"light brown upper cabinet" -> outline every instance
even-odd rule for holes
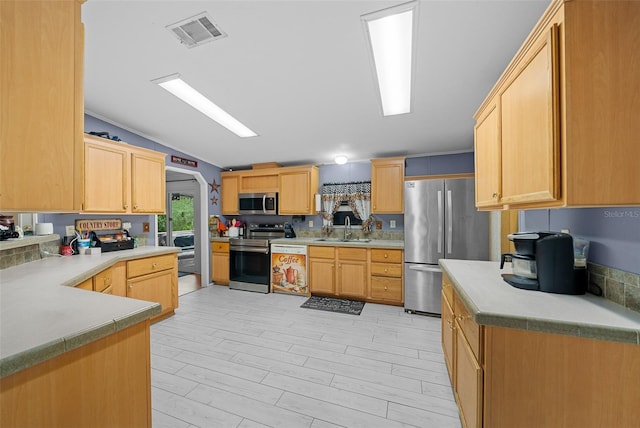
[[[279,215],[288,215],[315,214],[315,204],[314,197],[318,190],[318,169],[314,166],[297,166],[295,167],[279,167],[225,172],[221,173],[222,188],[221,193],[221,212],[226,215],[233,214],[238,214],[238,193],[267,192],[279,192]]]
[[[637,101],[640,85],[637,74],[640,52],[637,48],[640,32],[637,18],[640,14],[640,1],[574,1],[554,0],[531,33],[476,113],[475,141],[476,159],[476,205],[483,209],[640,205],[640,189],[636,163],[640,156],[638,137],[640,133],[640,105]]]
[[[476,178],[475,182],[476,190],[476,205],[479,207],[491,207],[496,205],[501,192],[501,169],[500,115],[497,100],[493,99],[477,120],[477,124],[475,128],[475,166]]]
[[[110,213],[150,214],[165,212],[165,154],[89,135],[85,135],[85,190],[83,212]]]
[[[221,173],[221,213],[224,215],[230,215],[238,214],[239,206],[238,207],[239,182],[239,178],[238,174],[233,173]]]
[[[280,180],[279,191],[279,215],[315,214],[315,194],[318,190],[318,169],[313,166],[308,167],[292,168],[283,168],[279,175]]]
[[[0,76],[0,133],[2,141],[0,145],[0,210],[5,211],[49,211],[60,212],[79,211],[82,205],[84,104],[83,80],[84,27],[81,21],[81,1],[0,1],[0,62],[2,69]]]
[[[381,214],[402,214],[404,210],[404,196],[403,198],[404,186],[405,158],[401,157],[393,158],[371,159],[371,212]]]

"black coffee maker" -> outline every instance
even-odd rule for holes
[[[574,253],[573,240],[570,234],[555,232],[522,232],[508,235],[509,239],[514,243],[516,253],[507,253],[502,255],[501,269],[507,259],[511,259],[513,266],[513,274],[502,274],[503,279],[512,286],[524,289],[535,290],[552,293],[577,295],[586,293],[586,283],[574,268]]]
[[[284,237],[287,238],[296,238],[296,235],[292,225],[289,223],[285,223],[284,226]]]

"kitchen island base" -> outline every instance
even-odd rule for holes
[[[0,381],[0,426],[5,427],[151,427],[150,348],[150,322],[147,320],[6,377]]]
[[[486,354],[485,359],[484,427],[627,427],[638,426],[640,413],[640,346],[615,342],[498,327],[487,327],[485,333]]]

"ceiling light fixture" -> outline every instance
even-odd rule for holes
[[[336,164],[337,164],[341,165],[347,163],[348,158],[344,155],[338,155],[340,156],[336,156],[334,160]]]
[[[257,134],[222,109],[181,79],[179,74],[172,75],[152,80],[151,82],[157,84],[183,101],[215,121],[237,135],[244,138],[257,136]]]
[[[369,42],[369,52],[375,79],[378,85],[383,116],[397,115],[411,112],[412,106],[412,83],[414,76],[418,15],[418,1],[413,1],[360,16],[364,31]]]

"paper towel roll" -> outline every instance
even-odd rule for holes
[[[35,234],[38,235],[49,235],[53,234],[53,224],[51,223],[37,223],[35,226]]]

